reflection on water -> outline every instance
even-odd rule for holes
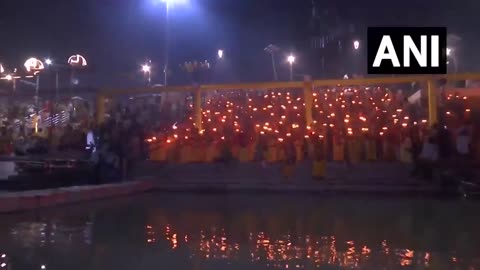
[[[19,223],[14,227],[12,228],[10,232],[12,240],[25,248],[39,246],[43,246],[48,243],[60,246],[69,246],[69,245],[83,242],[88,245],[91,244],[91,238],[92,222],[88,221],[84,223],[76,226],[69,224],[46,223],[34,222],[25,222]]]
[[[154,194],[140,198],[120,200],[105,206],[81,206],[65,209],[49,210],[31,215],[5,216],[8,222],[0,223],[0,269],[162,269],[167,268],[178,269],[358,269],[480,269],[479,220],[475,214],[478,207],[476,202],[454,202],[394,200],[322,199],[303,197],[243,195],[227,196],[203,196]]]
[[[353,241],[347,241],[338,245],[334,236],[317,236],[307,235],[294,238],[289,234],[281,235],[276,239],[270,238],[264,231],[256,234],[250,233],[246,244],[242,245],[238,242],[230,241],[228,236],[222,228],[218,234],[213,228],[210,232],[201,231],[197,234],[185,234],[184,241],[178,241],[179,235],[168,225],[164,228],[165,233],[157,232],[151,225],[147,225],[147,237],[146,244],[153,245],[157,242],[156,235],[162,235],[162,241],[168,242],[170,248],[174,250],[184,245],[192,256],[197,256],[205,260],[231,260],[236,261],[243,259],[253,262],[259,262],[268,267],[283,268],[319,268],[326,265],[333,265],[347,269],[358,268],[362,269],[367,266],[381,265],[386,266],[417,266],[430,267],[430,251],[416,251],[406,248],[395,249],[392,254],[386,240],[382,241],[374,250],[365,245],[357,244]],[[239,255],[241,247],[247,249],[246,254],[243,258]],[[451,262],[455,264],[455,257],[451,257]]]

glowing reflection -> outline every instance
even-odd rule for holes
[[[172,250],[178,249],[182,246],[188,249],[193,256],[197,256],[205,260],[217,260],[222,259],[232,261],[246,259],[251,262],[263,264],[275,268],[303,268],[307,265],[315,265],[317,269],[327,265],[336,266],[342,269],[367,269],[363,267],[373,264],[375,259],[383,265],[414,266],[429,266],[432,259],[432,253],[428,251],[422,253],[421,259],[415,260],[417,252],[411,249],[395,249],[392,253],[385,239],[379,244],[377,249],[353,240],[339,242],[335,236],[326,236],[279,234],[275,237],[270,236],[267,232],[261,231],[248,233],[247,242],[239,242],[240,236],[233,237],[228,235],[225,229],[212,227],[208,230],[199,230],[197,234],[187,234],[179,236],[179,231],[172,225],[165,225],[164,230],[164,236],[162,241],[168,241]],[[155,228],[147,226],[147,237],[154,235]],[[456,256],[449,259],[454,263],[459,261]],[[184,241],[178,241],[180,236]]]

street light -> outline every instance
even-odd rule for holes
[[[295,57],[293,55],[289,55],[287,59],[287,61],[291,64],[293,64],[295,61]]]
[[[56,91],[56,95],[58,101],[58,92],[59,86],[58,71],[56,71],[55,75]],[[49,58],[46,58],[45,60],[45,64],[48,66],[52,66],[53,65],[53,61]]]
[[[15,94],[16,90],[16,77],[10,74],[8,74],[3,78],[1,79],[4,79],[10,82],[10,80],[13,84],[12,83],[13,89],[13,94]]]
[[[54,66],[53,60],[49,58],[47,58],[45,59],[45,63],[49,68],[53,68],[55,72],[55,83],[56,99],[58,102],[59,96],[59,67],[62,65],[55,64]]]
[[[73,67],[86,67],[87,65],[87,63],[86,58],[79,54],[75,54],[75,55],[70,56],[67,61],[69,65],[70,65]]]
[[[452,62],[454,71],[456,73],[458,72],[459,64],[460,63],[459,58],[459,53],[458,49],[461,48],[462,41],[462,37],[458,35],[454,34],[448,34],[447,37],[447,45],[446,54],[450,61],[448,62]]]
[[[26,59],[28,60],[24,63],[24,66],[28,72],[32,72],[36,76],[35,101],[38,110],[39,89],[40,81],[40,76],[39,72],[45,69],[43,62],[36,58],[31,57],[33,58]]]
[[[88,65],[87,61],[85,57],[79,54],[74,54],[68,58],[67,63],[72,67],[71,69],[71,73],[70,84],[73,89],[74,84],[78,84],[78,82],[74,82],[74,75],[75,69],[84,68]]]
[[[277,71],[276,69],[275,54],[280,51],[280,48],[275,45],[271,44],[270,44],[263,50],[266,52],[271,55],[272,67],[273,71],[274,79],[276,82],[278,79]]]
[[[446,52],[447,57],[451,59],[453,63],[453,67],[454,73],[457,73],[458,69],[458,63],[457,56],[455,52],[452,48],[447,47]],[[449,64],[449,61],[447,61],[447,64]]]
[[[28,72],[32,72],[35,74],[39,72],[45,68],[43,62],[36,58],[29,58],[24,64],[24,66]]]
[[[293,55],[289,55],[287,58],[288,63],[289,61],[290,67],[290,81],[293,81],[293,64],[295,61],[295,57]]]
[[[190,1],[186,0],[153,0],[153,3],[158,3],[160,2],[165,4],[166,8],[165,32],[165,56],[164,77],[164,85],[167,86],[168,78],[169,55],[170,38],[169,19],[170,8],[177,5],[184,5],[188,3]]]
[[[151,69],[151,67],[147,64],[146,64],[142,66],[142,71],[145,73],[150,73]]]
[[[224,51],[220,49],[219,51],[218,49],[218,58],[221,59],[223,58],[224,52]]]
[[[360,58],[360,50],[359,52],[360,45],[360,41],[358,40],[354,40],[353,43],[353,49],[354,49],[352,53],[352,63],[351,67],[352,71],[352,76],[357,73],[360,72],[359,64]]]
[[[143,72],[146,77],[147,75],[148,86],[152,85],[151,84],[151,61],[147,61],[149,62],[143,65],[142,66],[142,72]]]
[[[159,0],[161,1],[157,0],[154,0],[154,2],[161,2],[166,4],[167,6],[167,7],[179,4],[187,4],[188,2],[188,0]]]
[[[0,64],[0,73],[4,73],[5,71],[2,64]]]
[[[353,43],[355,51],[356,50],[358,50],[360,45],[360,42],[357,40],[356,39]]]

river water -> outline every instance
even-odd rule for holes
[[[480,202],[453,200],[353,197],[342,197],[311,195],[213,194],[198,195],[182,193],[153,193],[138,196],[51,209],[46,209],[30,213],[4,215],[0,216],[0,269],[139,269],[340,269],[480,269]]]

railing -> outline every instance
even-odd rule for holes
[[[427,84],[429,121],[430,126],[438,122],[437,108],[437,95],[435,90],[439,81],[445,80],[450,82],[464,80],[480,80],[480,73],[467,73],[465,74],[432,75],[412,76],[388,77],[340,80],[312,80],[285,82],[272,82],[250,83],[201,85],[166,87],[143,88],[131,89],[105,89],[99,92],[96,102],[96,115],[97,123],[103,123],[105,115],[105,101],[107,97],[113,97],[118,95],[131,94],[166,93],[167,92],[190,92],[194,93],[194,122],[198,130],[202,130],[202,117],[201,94],[206,91],[231,90],[263,90],[274,89],[278,90],[303,89],[304,93],[305,109],[305,122],[307,126],[311,125],[313,121],[312,112],[313,108],[312,104],[312,89],[315,87],[340,86],[346,87],[351,86],[358,86],[394,84],[398,83],[419,82]]]

